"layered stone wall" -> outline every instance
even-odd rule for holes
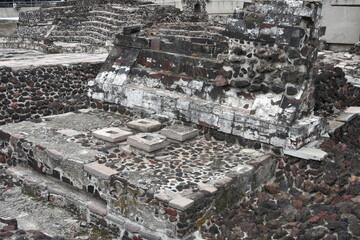
[[[61,43],[76,43],[81,46],[85,45],[89,47],[78,47],[73,52],[85,51],[95,52],[94,48],[102,48],[111,46],[115,35],[122,32],[127,33],[129,27],[136,27],[136,29],[146,26],[148,27],[155,23],[164,22],[199,21],[206,19],[206,14],[198,14],[186,13],[182,14],[180,10],[172,6],[158,5],[147,3],[141,3],[137,1],[130,1],[126,2],[120,1],[105,1],[95,0],[93,1],[78,1],[60,2],[53,6],[43,6],[38,11],[20,13],[18,27],[13,37],[17,39],[32,40],[42,41],[46,40],[49,45],[55,44],[57,46],[65,45]],[[70,50],[60,48],[60,51],[72,51]],[[9,39],[10,44],[13,39]]]
[[[311,116],[314,105],[314,85],[312,65],[316,59],[318,39],[317,32],[320,8],[319,4],[300,1],[270,1],[265,4],[249,4],[223,27],[218,22],[216,25],[195,23],[156,24],[131,36],[117,36],[114,47],[96,80],[90,84],[93,88],[90,94],[95,99],[123,105],[132,108],[138,107],[179,119],[215,129],[225,133],[281,147],[298,148],[320,133],[322,124],[321,119]]]
[[[9,67],[4,67],[0,68],[0,124],[40,118],[40,117],[49,115],[58,114],[87,107],[90,104],[86,95],[86,84],[88,80],[95,77],[100,67],[100,64],[77,64],[75,65],[67,65],[47,66],[29,69],[24,69],[16,70]]]

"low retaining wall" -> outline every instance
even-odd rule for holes
[[[100,67],[100,64],[77,64],[75,65],[67,65],[47,66],[30,69],[14,70],[9,67],[4,67],[0,68],[0,124],[1,124],[39,118],[43,116],[58,114],[83,108],[85,108],[89,105],[89,101],[86,95],[87,87],[87,81],[95,77]]]

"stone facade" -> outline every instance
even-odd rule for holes
[[[1,124],[39,118],[45,116],[64,113],[86,107],[90,104],[86,94],[86,84],[88,80],[95,77],[101,64],[78,64],[76,65],[68,65],[46,66],[37,68],[14,70],[8,67],[4,67],[0,68],[0,123]]]
[[[93,88],[90,92],[90,96],[99,100],[119,104],[127,107],[148,109],[175,118],[212,128],[228,134],[285,148],[298,148],[321,132],[322,120],[311,115],[314,105],[314,83],[312,66],[316,58],[318,40],[317,31],[321,4],[299,1],[270,2],[266,4],[245,4],[243,11],[237,14],[236,18],[229,19],[226,26],[221,27],[209,24],[195,23],[191,24],[155,24],[148,30],[128,36],[118,35],[114,47],[96,80],[89,83]]]

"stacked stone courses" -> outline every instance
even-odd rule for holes
[[[91,93],[94,99],[118,104],[131,108],[143,108],[175,118],[212,128],[224,133],[285,148],[298,148],[320,134],[323,122],[320,118],[313,117],[314,97],[313,63],[316,59],[318,40],[317,31],[321,4],[304,1],[269,1],[265,3],[246,3],[243,11],[227,21],[225,26],[200,23],[158,23],[131,35],[117,35],[114,48],[92,86],[97,86]]]

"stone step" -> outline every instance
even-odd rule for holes
[[[127,23],[127,21],[122,21],[107,17],[103,16],[95,15],[97,16],[92,16],[88,18],[91,20],[93,20],[106,23],[112,25],[122,25]]]
[[[86,28],[88,27],[84,27],[82,30],[76,31],[60,31],[56,30],[52,31],[51,36],[90,36],[95,37],[98,39],[106,41],[107,40],[111,39],[112,35],[110,35],[112,33],[106,32],[102,32],[92,31],[88,29]],[[109,35],[107,35],[108,33]]]
[[[284,150],[284,154],[287,155],[303,159],[308,160],[313,160],[320,161],[324,159],[328,154],[326,152],[316,148],[312,148],[304,147],[302,148],[297,150],[291,149],[286,149]]]
[[[1,150],[7,157],[16,156],[17,166],[26,166],[34,171],[56,178],[79,190],[83,190],[103,200],[94,203],[86,201],[86,211],[101,218],[123,224],[130,220],[140,225],[139,229],[151,229],[154,234],[167,235],[164,239],[171,237],[182,237],[199,228],[212,212],[218,211],[239,201],[245,192],[253,190],[263,184],[272,177],[275,164],[274,157],[268,153],[250,149],[244,149],[234,146],[229,146],[224,142],[207,140],[201,136],[183,143],[173,143],[150,155],[143,157],[135,152],[121,150],[127,143],[111,143],[93,137],[93,132],[110,126],[124,128],[128,119],[112,114],[99,111],[79,111],[81,112],[48,117],[41,122],[24,122],[0,126],[0,143],[8,147]],[[55,189],[54,193],[63,193],[63,189]],[[45,189],[49,189],[46,184],[40,184]],[[60,196],[73,196],[65,193]]]
[[[100,40],[92,37],[90,36],[51,36],[48,38],[54,41],[67,42],[74,42],[87,43],[97,45],[104,45],[106,44],[105,41]]]
[[[158,240],[163,239],[174,239],[166,236],[163,232],[159,231],[156,233],[138,223],[120,215],[115,215],[110,212],[106,203],[90,194],[79,190],[54,178],[35,172],[28,168],[18,166],[14,167],[11,167],[6,170],[6,174],[22,182],[22,186],[23,192],[43,201],[50,201],[53,206],[64,208],[72,212],[77,212],[77,217],[89,223],[97,223],[99,219],[106,220],[107,224],[112,225],[112,229],[117,228],[119,232],[128,231],[128,234],[144,238],[145,239],[154,239]]]
[[[91,21],[87,21],[83,22],[83,26],[86,25],[102,28],[105,31],[117,30],[121,27],[118,25],[110,24],[105,22],[97,21],[93,20]]]

